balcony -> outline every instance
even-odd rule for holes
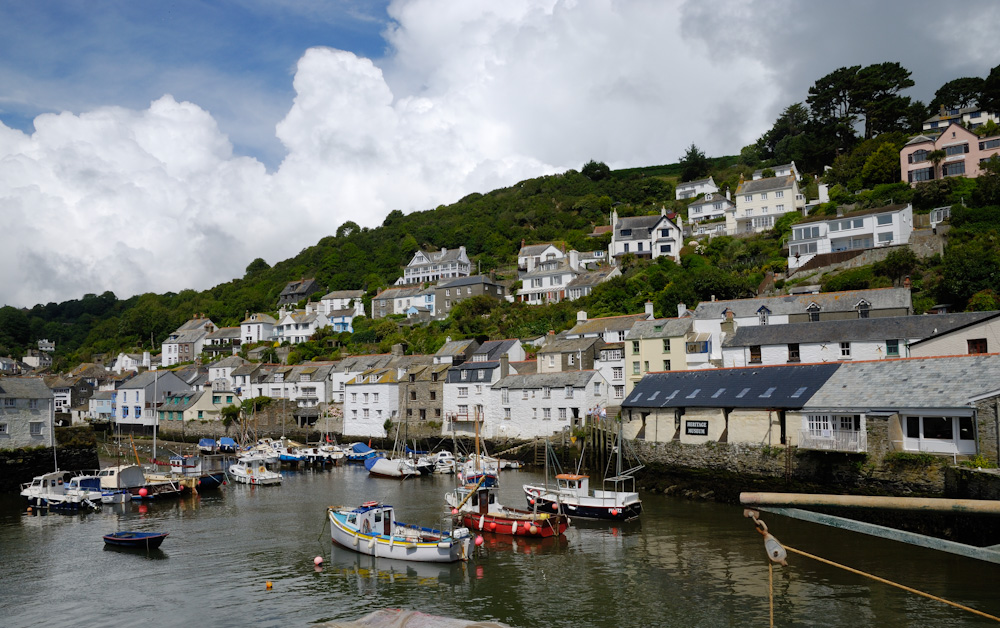
[[[807,429],[800,431],[798,444],[801,449],[805,449],[862,453],[867,451],[867,435],[866,431],[842,430],[833,430],[811,431]]]
[[[477,411],[463,413],[457,412],[449,412],[445,413],[445,417],[446,421],[455,422],[478,422],[482,423],[485,419],[484,413]]]

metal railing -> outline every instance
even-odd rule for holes
[[[800,431],[798,444],[801,449],[807,449],[852,452],[867,452],[867,433],[863,431],[845,430],[834,430],[812,431],[807,429]]]

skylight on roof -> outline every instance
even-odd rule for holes
[[[743,398],[750,390],[749,386],[748,388],[744,388],[741,392],[736,395],[737,398]]]
[[[776,389],[776,387],[769,387],[765,392],[758,396],[761,398],[769,398]]]
[[[721,388],[711,396],[713,399],[717,398],[726,390],[725,388]]]
[[[690,394],[688,394],[686,398],[690,399],[693,398],[699,393],[701,389],[699,388],[693,390]]]
[[[796,390],[794,394],[791,395],[791,398],[798,398],[807,391],[808,387],[801,387]]]

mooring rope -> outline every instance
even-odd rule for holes
[[[791,552],[817,561],[876,581],[956,608],[996,622],[1000,622],[1000,617],[992,615],[950,600],[862,571],[782,544],[768,532],[767,525],[759,519],[759,512],[747,508],[743,514],[754,521],[756,531],[764,537],[765,547],[769,560],[768,564],[769,572],[768,586],[770,619],[770,627],[774,627],[774,604],[773,567],[774,563],[786,565],[786,552]]]

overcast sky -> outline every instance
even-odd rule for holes
[[[376,227],[392,209],[422,210],[529,178],[580,167],[592,158],[616,168],[675,163],[692,142],[712,156],[734,154],[765,132],[784,107],[804,100],[813,81],[840,66],[899,60],[917,82],[907,95],[927,102],[942,83],[961,76],[985,76],[1000,60],[994,32],[1000,21],[1000,2],[971,0],[958,11],[923,1],[661,0],[392,0],[278,0],[123,2],[1,2],[0,19],[0,305],[29,306],[112,290],[120,299],[142,293],[203,289],[240,276],[256,256],[274,265],[331,233],[345,220]]]

